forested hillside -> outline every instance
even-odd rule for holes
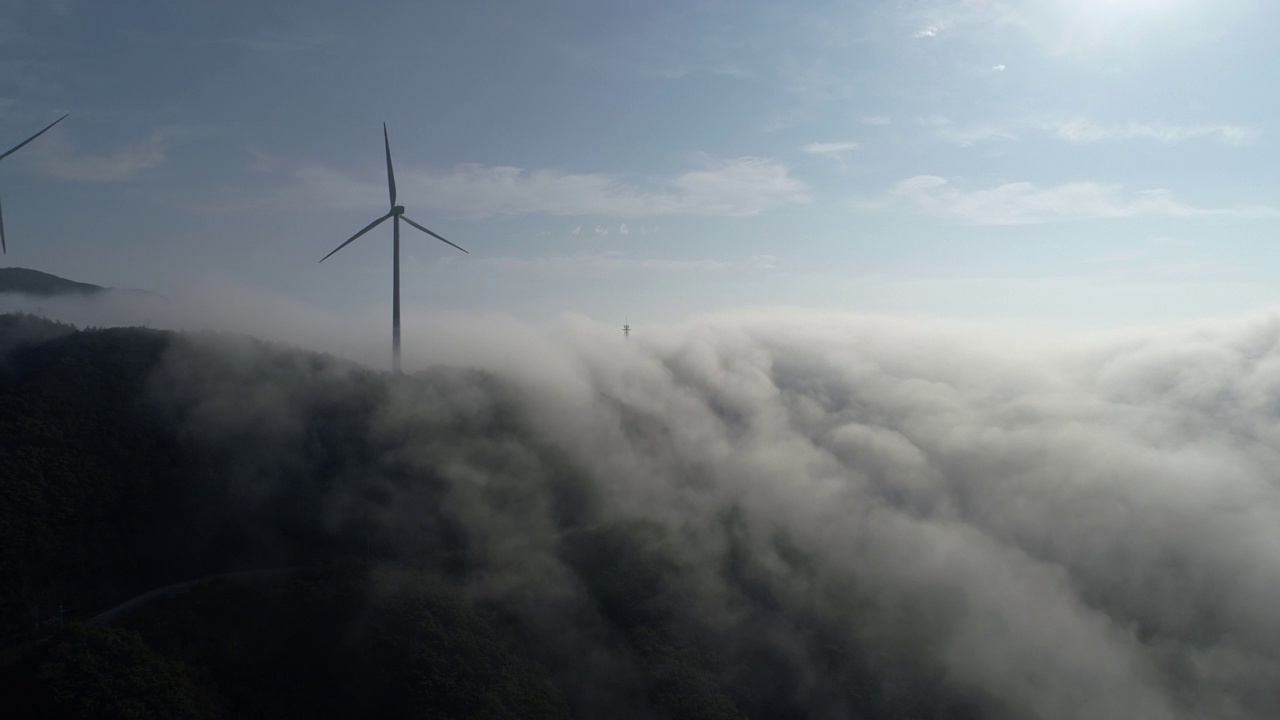
[[[107,290],[101,286],[73,281],[50,274],[25,268],[8,267],[0,269],[0,293],[19,293],[39,297],[45,297],[61,295],[91,295]]]
[[[0,692],[19,717],[299,717],[608,718],[979,717],[977,700],[947,687],[940,670],[913,660],[912,647],[852,636],[837,625],[839,612],[796,606],[765,581],[769,571],[739,543],[740,522],[732,511],[711,519],[723,550],[711,571],[690,563],[678,539],[662,529],[610,511],[607,487],[538,432],[537,420],[503,379],[472,370],[445,367],[398,379],[328,357],[237,337],[184,335],[141,329],[77,329],[26,316],[2,316],[0,331],[0,645],[6,646]],[[96,615],[149,590],[207,576],[223,576],[151,600],[107,622],[91,622]],[[779,536],[776,554],[803,576],[808,559]],[[655,419],[634,412],[634,433],[654,433]]]

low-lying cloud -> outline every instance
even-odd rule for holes
[[[599,477],[613,479],[618,507],[646,519],[662,519],[678,534],[733,506],[745,512],[760,563],[776,552],[771,539],[783,533],[818,560],[812,573],[775,565],[777,586],[802,604],[853,608],[869,591],[874,609],[845,617],[848,633],[861,633],[908,616],[920,648],[961,689],[991,698],[1018,717],[1067,718],[1266,717],[1280,708],[1280,620],[1269,608],[1280,585],[1280,483],[1279,468],[1280,319],[1264,318],[1232,326],[1071,344],[1063,339],[1028,340],[960,324],[782,313],[772,317],[723,317],[613,340],[585,324],[552,350],[563,355],[555,376],[574,378],[562,391],[551,376],[534,384],[550,431]],[[619,406],[667,428],[657,438],[630,430]],[[695,490],[688,486],[690,467],[707,483]]]

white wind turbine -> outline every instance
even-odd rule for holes
[[[20,149],[66,118],[70,113],[64,115],[35,134],[0,155],[1,160]],[[0,253],[7,254],[7,247],[5,243],[2,206],[0,206]]]
[[[400,370],[400,269],[399,265],[400,251],[400,223],[402,219],[408,224],[437,239],[467,254],[466,250],[404,215],[404,207],[396,204],[397,194],[386,125],[384,122],[384,137],[390,205],[389,212],[370,223],[320,260],[322,262],[358,238],[388,219],[393,219],[393,290],[392,325],[393,371],[398,374]]]

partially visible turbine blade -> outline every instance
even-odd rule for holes
[[[5,245],[5,240],[3,223],[3,219],[2,206],[0,206],[0,250],[3,254],[7,254],[7,248]]]
[[[361,236],[392,216],[392,213],[388,213],[372,222],[336,248],[318,262],[322,262]]]
[[[70,114],[64,114],[64,115],[32,136],[28,138],[19,144],[0,155],[0,160],[26,145],[63,120]]]
[[[391,207],[394,208],[396,204],[397,193],[389,145],[389,139],[385,122],[384,125],[384,145],[386,153],[386,159],[389,189],[389,195]]]
[[[469,252],[438,234],[428,229],[408,218],[407,216],[401,215],[401,219],[418,229],[468,254]]]

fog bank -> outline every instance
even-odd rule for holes
[[[571,315],[550,327],[531,327],[503,317],[430,316],[417,309],[406,313],[406,367],[421,369],[436,363],[485,369],[505,378],[540,435],[585,469],[604,497],[604,517],[657,524],[686,575],[689,610],[729,633],[742,619],[722,571],[730,553],[747,553],[751,575],[790,605],[829,619],[848,638],[918,660],[964,694],[990,702],[992,716],[1055,718],[1264,718],[1280,714],[1280,619],[1271,604],[1280,593],[1280,318],[1268,315],[1194,326],[1080,336],[1024,334],[979,324],[782,310],[712,316],[664,327],[637,326],[629,341],[616,328]],[[382,366],[383,318],[332,315],[261,298],[228,298],[175,300],[158,326],[241,331]],[[458,489],[455,509],[486,539],[497,568],[490,593],[552,582],[563,572],[546,549],[545,508],[496,509]],[[42,301],[46,315],[84,324],[139,324],[139,308],[84,301]],[[415,414],[464,412],[466,391],[443,398],[404,390],[382,433]],[[459,489],[489,481],[463,457],[444,474]],[[732,548],[724,519],[733,517]]]

